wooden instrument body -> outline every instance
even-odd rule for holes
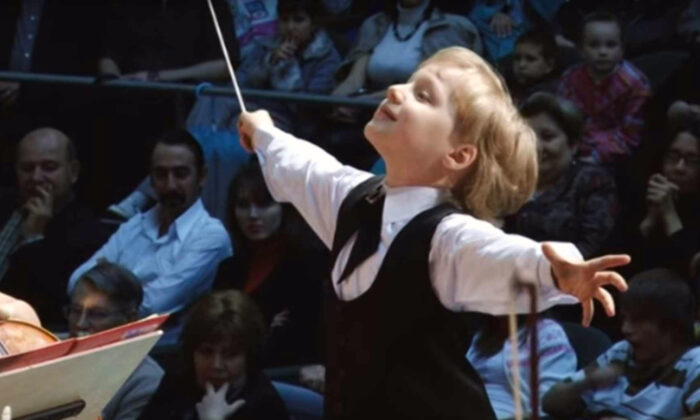
[[[0,357],[20,353],[37,349],[59,341],[55,335],[41,327],[26,322],[14,320],[4,320],[0,322]]]

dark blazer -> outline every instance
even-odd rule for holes
[[[320,356],[318,335],[322,297],[323,280],[329,276],[327,252],[312,250],[302,251],[288,244],[284,255],[268,277],[251,295],[261,309],[268,325],[276,314],[286,309],[290,312],[289,320],[285,325],[271,329],[268,334],[263,352],[262,363],[264,367],[317,362]],[[227,258],[220,263],[214,286],[216,290],[229,289],[243,289],[250,261],[243,252],[237,252],[234,256]]]
[[[73,270],[92,255],[107,239],[111,233],[108,227],[100,223],[89,208],[77,200],[72,200],[49,222],[44,233],[44,239],[20,247],[11,255],[9,269],[0,283],[0,291],[24,300],[34,307],[44,325],[50,328],[65,328],[66,323],[61,308],[69,302],[66,289],[68,280]],[[16,197],[0,197],[0,227],[4,225],[18,204]]]

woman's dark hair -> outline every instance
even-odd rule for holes
[[[245,188],[256,193],[256,199],[264,203],[271,203],[275,202],[267,187],[259,164],[257,159],[253,159],[239,169],[229,185],[227,196],[226,212],[227,216],[226,224],[233,241],[236,252],[249,250],[249,241],[240,228],[235,216],[235,211],[238,200],[238,195],[244,187]],[[282,206],[282,222],[279,229],[281,233],[286,231],[287,227],[287,220],[291,209],[289,205],[280,203]]]
[[[564,132],[567,135],[569,146],[575,146],[579,141],[583,134],[585,120],[583,114],[573,103],[566,99],[546,92],[537,92],[526,99],[521,108],[520,112],[523,117],[528,118],[544,113],[551,117]]]
[[[81,276],[79,281],[83,281],[87,282],[102,294],[106,295],[108,299],[119,307],[121,312],[129,319],[135,319],[143,299],[143,291],[142,286],[138,278],[129,270],[119,265],[100,259],[94,267],[87,271]]]
[[[150,156],[153,157],[153,152],[158,144],[161,144],[169,146],[183,146],[190,150],[194,157],[195,163],[195,167],[200,176],[205,165],[203,149],[194,137],[187,131],[183,129],[167,131],[152,144]]]
[[[256,304],[250,297],[237,290],[228,290],[210,294],[199,299],[193,306],[185,323],[181,338],[186,365],[194,376],[193,356],[198,347],[205,343],[218,343],[225,342],[241,349],[246,355],[246,370],[250,375],[259,368],[259,358],[266,331],[266,327],[263,316]]]
[[[622,294],[620,300],[620,308],[624,316],[636,321],[649,321],[656,322],[662,330],[672,332],[679,343],[688,344],[692,343],[694,335],[694,323],[696,312],[696,300],[689,286],[688,281],[670,269],[658,268],[642,272],[630,278],[628,291]]]
[[[300,12],[308,13],[315,25],[319,18],[323,17],[325,13],[325,10],[319,0],[278,0],[277,7],[277,12],[278,16],[288,15]]]

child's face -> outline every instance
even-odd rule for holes
[[[604,77],[612,73],[623,58],[623,49],[621,39],[620,27],[615,22],[590,22],[585,26],[583,35],[582,52],[583,57],[592,75],[599,78]]]
[[[282,39],[293,41],[298,45],[302,45],[308,42],[311,38],[313,31],[313,25],[311,17],[307,12],[301,11],[295,11],[297,12],[281,15],[278,22],[280,35],[281,35]]]
[[[441,63],[429,63],[414,73],[407,83],[394,85],[387,90],[387,95],[375,112],[372,119],[365,125],[364,132],[366,137],[386,162],[389,176],[391,170],[405,171],[409,169],[418,175],[437,170],[441,165],[442,159],[454,149],[451,136],[455,125],[455,114],[451,97],[464,70]]]
[[[516,45],[513,57],[513,71],[516,81],[522,85],[528,85],[536,82],[546,77],[553,69],[553,64],[552,60],[546,60],[542,53],[542,47],[528,42],[521,42]]]

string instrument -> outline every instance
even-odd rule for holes
[[[20,353],[37,349],[59,341],[58,337],[40,326],[17,320],[2,320],[0,323],[0,357]]]

